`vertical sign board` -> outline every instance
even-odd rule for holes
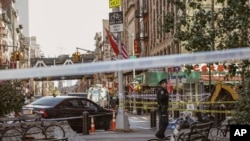
[[[123,12],[121,11],[117,12],[113,12],[109,13],[109,18],[110,32],[122,32],[123,30]]]
[[[121,5],[121,0],[109,0],[109,8],[113,8],[118,7]]]

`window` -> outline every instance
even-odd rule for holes
[[[82,99],[81,102],[82,106],[83,104],[84,109],[92,110],[97,111],[98,110],[97,106],[93,103],[87,100]]]
[[[55,106],[61,102],[63,100],[58,98],[54,97],[56,98],[48,97],[44,97],[39,99],[38,99],[30,104],[35,105],[42,105],[51,106]]]
[[[65,107],[68,108],[79,108],[80,106],[77,100],[70,100],[66,102]]]

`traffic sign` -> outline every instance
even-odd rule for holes
[[[174,66],[174,71],[176,72],[180,71],[181,67],[180,69],[180,66]]]
[[[136,56],[135,55],[131,55],[130,58],[131,59],[136,59]]]
[[[109,8],[113,8],[118,7],[121,5],[121,0],[109,0]]]
[[[113,12],[109,13],[109,18],[110,32],[122,32],[123,30],[123,12],[121,11],[117,12]]]

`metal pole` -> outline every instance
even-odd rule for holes
[[[124,96],[123,92],[124,94],[123,87],[123,76],[122,71],[118,71],[118,88],[119,88],[118,92],[119,102],[118,113],[116,119],[117,123],[116,126],[116,130],[128,130],[129,128],[128,116],[124,113]],[[117,35],[117,40],[119,52],[118,59],[122,60],[122,53],[121,55],[122,50],[121,43],[121,32],[118,32]],[[115,11],[119,11],[119,7],[115,9]]]
[[[135,94],[136,94],[134,89],[133,94],[133,114],[136,114],[136,105]],[[134,34],[132,34],[132,52],[133,58],[135,56],[134,47],[134,43],[135,37],[134,39]],[[135,70],[133,67],[133,88],[135,88]]]
[[[128,29],[125,27],[125,29],[132,37],[132,42],[131,40],[132,46],[132,54],[133,58],[130,59],[135,59],[134,56],[135,58],[134,46],[134,42],[135,38],[134,33],[133,33]],[[136,105],[135,94],[136,94],[134,89],[133,94],[133,109],[132,113],[135,114],[136,114]],[[135,77],[135,70],[134,67],[132,71],[133,73],[133,88],[135,88],[135,82],[136,84]]]
[[[212,5],[211,6],[212,18],[211,23],[212,21],[211,26],[213,31],[214,29],[214,0],[211,0]],[[211,93],[211,83],[212,79],[211,74],[212,76],[211,71],[211,64],[209,63],[208,67],[209,65],[209,93]],[[214,49],[214,35],[213,38],[211,50],[212,52]]]

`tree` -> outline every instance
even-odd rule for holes
[[[0,86],[0,117],[6,115],[4,114],[8,114],[11,112],[20,112],[22,108],[22,107],[25,103],[25,96],[22,94],[24,94],[23,83],[22,81],[12,80],[14,81],[1,81]]]
[[[178,11],[179,15],[173,12],[168,12],[165,17],[164,22],[159,23],[162,31],[167,33],[175,30],[173,44],[179,44],[184,47],[187,51],[192,52],[208,51],[217,50],[222,50],[234,48],[240,48],[249,47],[250,42],[249,35],[249,16],[250,12],[249,5],[247,5],[248,0],[179,0],[167,0],[168,4],[173,4]],[[236,104],[236,109],[233,115],[233,122],[240,124],[250,124],[250,105],[246,103],[250,103],[250,95],[249,91],[250,85],[250,76],[249,67],[250,63],[249,60],[230,60],[229,70],[228,77],[234,76],[236,73],[240,73],[242,77],[243,81],[242,88],[239,95],[239,99]],[[211,2],[211,8],[207,9],[203,7],[204,2]],[[191,65],[186,65],[186,70],[189,74],[193,68]],[[214,9],[214,4],[221,5],[221,9]],[[229,62],[219,62],[225,64]],[[218,61],[213,63],[219,63]]]

